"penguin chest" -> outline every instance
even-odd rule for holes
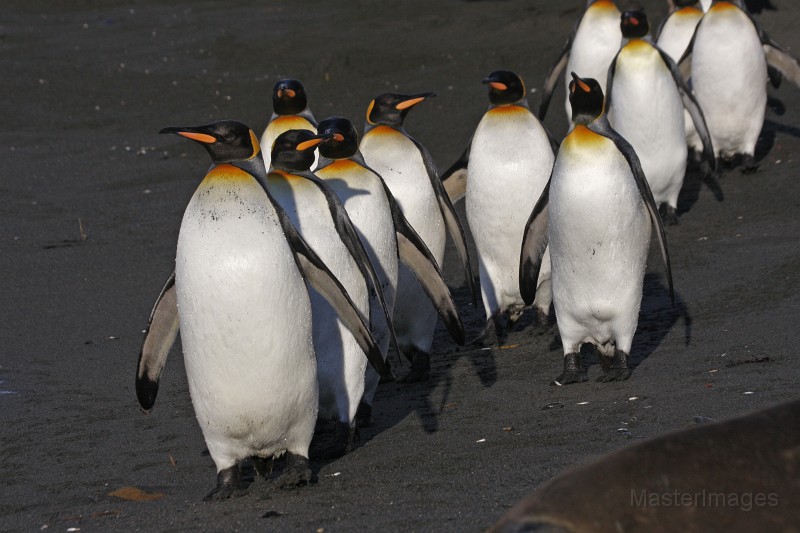
[[[594,133],[579,124],[565,139],[555,163],[551,183],[549,217],[549,233],[553,278],[554,300],[564,299],[565,303],[575,298],[598,299],[614,298],[631,280],[643,274],[650,237],[650,226],[647,211],[627,161],[610,139]]]
[[[593,77],[600,83],[601,87],[605,87],[607,76],[607,69],[620,47],[622,36],[620,25],[620,18],[621,14],[613,2],[605,0],[595,3],[587,9],[574,36],[567,68],[567,72],[573,71],[581,77]],[[570,77],[566,75],[565,85],[568,89]]]
[[[443,259],[445,239],[445,230],[444,223],[433,187],[430,180],[422,153],[412,140],[397,130],[384,126],[379,126],[369,131],[363,138],[360,148],[367,164],[382,177],[411,225],[417,231],[439,263]]]
[[[693,89],[703,110],[717,151],[732,148],[739,131],[754,130],[756,138],[761,127],[766,100],[767,67],[759,36],[746,14],[736,7],[726,3],[720,3],[711,8],[698,27],[692,56],[692,77]]]
[[[548,137],[539,122],[527,109],[517,106],[500,106],[492,109],[484,115],[473,137],[470,153],[466,191],[466,210],[471,232],[475,240],[482,260],[504,261],[518,263],[513,251],[519,249],[525,224],[549,178],[554,158]]]
[[[385,295],[388,305],[392,306],[397,282],[397,269],[398,265],[396,236],[388,199],[380,178],[368,169],[353,161],[343,160],[334,162],[317,172],[317,176],[325,181],[342,202],[367,251],[370,260],[374,266]]]
[[[185,212],[179,234],[176,259],[176,284],[182,342],[190,390],[198,419],[211,449],[230,438],[238,439],[246,435],[255,449],[261,450],[271,438],[285,430],[293,418],[289,413],[305,407],[278,399],[276,392],[296,387],[295,400],[315,396],[315,366],[311,341],[310,305],[304,284],[271,203],[255,179],[233,166],[219,165],[212,170],[196,191]],[[267,405],[273,410],[267,416]]]
[[[611,124],[635,149],[647,177],[658,182],[678,176],[682,178],[686,155],[683,105],[680,94],[672,74],[655,47],[643,40],[635,39],[628,43],[620,52],[617,58],[612,90],[612,96],[608,116]]]
[[[326,197],[315,183],[303,177],[281,172],[271,172],[268,177],[268,187],[275,201],[279,203],[308,244],[343,285],[361,311],[365,310],[364,298],[366,293],[364,281],[352,256],[339,236]]]
[[[703,12],[696,8],[691,7],[680,9],[669,16],[662,29],[658,37],[658,46],[677,63],[681,58],[688,47],[694,34],[696,28],[703,16]]]

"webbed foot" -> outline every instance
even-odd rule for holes
[[[628,365],[628,355],[624,352],[617,349],[615,351],[612,359],[610,365],[603,365],[603,373],[597,378],[596,382],[604,382],[623,381],[628,379],[631,374],[631,370]]]
[[[587,372],[582,366],[580,353],[570,353],[565,355],[564,360],[564,372],[552,381],[550,385],[559,386],[575,383],[584,382],[588,380]]]
[[[238,497],[246,494],[248,485],[242,478],[241,472],[237,463],[231,467],[217,472],[217,486],[204,497],[204,501],[219,501],[226,500],[232,497]]]
[[[411,361],[411,369],[409,373],[400,380],[403,383],[411,383],[428,381],[430,377],[430,354],[414,349]]]
[[[312,479],[312,473],[309,464],[309,459],[298,454],[287,452],[285,456],[286,458],[286,465],[283,472],[275,481],[281,489],[288,490],[296,489],[307,485]]]

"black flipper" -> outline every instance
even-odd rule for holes
[[[603,89],[605,93],[604,107],[607,110],[611,108],[613,84],[616,68],[617,59],[619,55],[619,52],[614,58],[609,66],[607,77],[606,87],[601,89]]]
[[[464,270],[466,279],[472,298],[473,305],[477,302],[477,291],[472,273],[464,231],[441,181],[438,177],[436,168],[432,158],[426,148],[410,136],[408,137],[415,144],[420,151],[446,226],[453,240]]]
[[[466,190],[468,162],[471,148],[472,138],[470,140],[465,150],[459,158],[441,177],[444,188],[452,204],[454,204],[464,198]]]
[[[422,239],[409,223],[403,214],[398,204],[388,188],[384,182],[384,189],[389,202],[396,232],[399,258],[411,271],[436,308],[453,340],[460,345],[465,344],[465,331],[462,321],[440,268],[430,251]]]
[[[300,175],[314,182],[325,196],[338,234],[354,259],[365,280],[369,280],[372,285],[382,309],[390,334],[393,343],[400,353],[401,349],[397,341],[392,319],[392,314],[389,310],[384,297],[380,282],[363,244],[343,204],[336,194],[322,180],[311,173],[300,173]]]
[[[519,282],[521,296],[526,305],[531,305],[535,298],[539,274],[543,255],[548,243],[548,227],[549,193],[552,173],[525,226],[520,255]]]
[[[270,195],[270,200],[275,208],[286,238],[292,250],[299,269],[308,283],[321,295],[326,299],[352,334],[365,354],[370,363],[381,376],[389,376],[390,372],[384,360],[379,347],[375,342],[365,321],[355,306],[347,291],[312,249],[308,245],[294,226],[288,216],[278,203]]]
[[[135,386],[138,401],[143,409],[148,410],[153,407],[158,391],[160,375],[164,367],[169,352],[175,341],[179,328],[179,321],[175,285],[175,271],[173,270],[158,297],[149,317],[139,356]]]
[[[655,227],[660,249],[665,267],[671,300],[674,307],[674,293],[670,262],[665,233],[658,209],[637,155],[631,145],[611,127],[606,116],[602,116],[586,126],[593,132],[608,138],[613,141],[627,161],[631,169],[636,184],[648,210],[652,222]]]
[[[703,156],[710,165],[712,170],[716,171],[717,167],[717,163],[714,149],[712,141],[702,109],[686,83],[676,63],[666,53],[656,46],[653,45],[670,71],[681,95],[684,106],[689,113],[694,123],[697,132],[703,144]]]
[[[800,65],[798,65],[798,61],[773,41],[762,45],[768,65],[779,72],[782,76],[789,80],[800,88]],[[779,79],[773,73],[770,77],[773,81],[773,85],[777,88],[780,84]],[[775,79],[778,80],[776,85]]]
[[[559,79],[566,68],[568,62],[572,44],[579,25],[583,17],[583,13],[572,31],[564,46],[558,59],[553,65],[545,78],[541,102],[538,113],[539,120],[543,121],[545,117],[554,91]]]

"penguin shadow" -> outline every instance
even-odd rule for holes
[[[755,156],[756,162],[760,163],[768,156],[775,144],[778,133],[789,135],[796,138],[800,138],[800,128],[790,125],[783,124],[767,119],[764,123],[756,145]],[[780,100],[769,98],[781,106],[779,109],[785,110]],[[776,111],[776,114],[783,114]],[[769,106],[774,109],[773,106]]]
[[[699,199],[700,191],[704,184],[710,190],[718,202],[724,202],[724,193],[716,177],[702,171],[699,166],[693,163],[690,158],[681,190],[679,194],[677,205],[677,212],[679,216],[690,211]]]
[[[640,308],[639,319],[636,332],[634,336],[629,362],[630,368],[633,370],[655,351],[681,318],[684,325],[684,345],[689,346],[692,336],[692,318],[687,306],[676,291],[674,307],[670,299],[669,290],[664,281],[663,275],[654,273],[647,273],[644,279],[642,304]]]
[[[464,346],[455,345],[441,322],[437,325],[431,357],[430,378],[425,381],[405,383],[401,380],[411,369],[409,361],[391,349],[390,356],[393,371],[400,379],[379,385],[374,402],[374,417],[372,426],[358,428],[362,445],[383,432],[399,424],[411,415],[415,415],[425,432],[431,434],[439,431],[440,415],[451,407],[451,394],[455,381],[452,369],[466,358],[470,363],[483,387],[491,387],[497,382],[497,371],[494,349],[469,344],[481,333],[484,323],[482,305],[479,311],[472,304],[469,290],[465,287],[450,290],[456,306],[461,313],[467,340]],[[433,392],[441,387],[442,391],[435,395],[441,399],[435,400]]]

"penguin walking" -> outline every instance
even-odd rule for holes
[[[612,62],[607,81],[606,106],[609,124],[631,144],[639,159],[655,201],[665,224],[678,224],[677,202],[686,171],[687,151],[684,112],[684,106],[691,116],[702,141],[709,172],[713,172],[716,166],[714,152],[702,111],[682,78],[677,66],[668,55],[648,40],[649,24],[646,14],[639,11],[625,11],[621,17],[621,30],[626,42]]]
[[[389,312],[394,310],[400,260],[412,272],[435,307],[455,342],[464,344],[464,327],[437,262],[420,237],[407,221],[395,199],[381,177],[367,166],[358,149],[358,135],[352,123],[343,117],[331,117],[319,123],[318,134],[333,136],[319,147],[319,166],[315,173],[340,199],[365,247],[376,272]],[[386,359],[392,327],[380,311],[380,304],[374,294],[370,297],[370,321],[373,335]],[[368,366],[365,382],[365,389],[357,414],[358,426],[371,425],[373,400],[380,378],[374,368]]]
[[[467,220],[478,252],[481,294],[487,320],[481,339],[484,343],[503,342],[507,332],[521,315],[525,305],[520,294],[518,255],[526,222],[549,178],[554,160],[549,134],[529,109],[524,82],[520,76],[510,71],[497,70],[481,81],[489,86],[489,108],[480,121],[464,154],[443,176],[443,182],[452,201],[465,195]],[[536,305],[539,320],[546,323],[551,303],[550,291],[542,285],[549,284],[549,269],[542,268],[540,274]]]
[[[751,16],[740,0],[715,0],[697,27],[692,41],[681,62],[682,66],[690,71],[693,91],[704,112],[717,156],[730,163],[740,160],[742,173],[756,172],[758,165],[754,157],[756,143],[763,125],[767,99],[768,65],[773,67],[773,84],[778,84],[778,72],[800,87],[800,69],[796,60],[766,34]]]
[[[622,39],[619,23],[620,12],[613,0],[587,0],[586,6],[564,46],[560,56],[546,76],[538,115],[540,120],[544,120],[554,90],[561,74],[565,72],[580,72],[595,79],[605,88],[608,67],[619,50]],[[565,103],[567,119],[570,120],[572,116],[568,90],[570,79],[565,76],[564,84],[567,92]]]
[[[269,122],[262,135],[260,144],[266,166],[269,167],[272,147],[275,140],[280,134],[292,129],[301,129],[316,132],[317,123],[308,105],[307,91],[301,81],[295,79],[287,78],[278,80],[273,87],[272,98],[273,110]],[[316,165],[318,156],[315,152],[315,158],[312,168]]]
[[[174,276],[165,287],[150,318],[160,321],[154,329],[151,320],[140,355],[136,379],[137,398],[144,409],[152,408],[169,346],[165,346],[173,316],[179,315],[187,379],[196,416],[217,471],[217,484],[205,499],[223,499],[241,493],[246,487],[239,469],[239,462],[251,457],[260,473],[268,459],[285,455],[288,463],[281,484],[298,486],[309,482],[308,450],[317,416],[318,394],[309,298],[304,280],[326,295],[359,339],[370,360],[386,373],[378,348],[344,288],[293,227],[285,213],[274,204],[265,188],[266,173],[257,137],[246,125],[235,121],[222,121],[198,127],[170,127],[160,132],[176,134],[203,144],[214,162],[186,208],[179,233]]]
[[[328,266],[350,295],[362,316],[369,317],[370,311],[368,281],[372,288],[386,322],[391,322],[391,313],[383,295],[380,278],[375,271],[367,252],[341,201],[329,187],[309,170],[314,158],[313,150],[321,141],[333,138],[333,134],[318,135],[306,130],[290,130],[278,136],[273,145],[271,168],[267,179],[268,189],[277,203],[281,206],[305,240]],[[323,457],[338,457],[350,450],[355,430],[355,418],[360,401],[364,393],[366,362],[362,348],[338,316],[335,309],[319,294],[312,292],[311,301],[313,316],[313,339],[316,352],[319,389],[319,422],[335,421],[335,443],[322,452]]]
[[[581,79],[574,72],[570,88],[574,127],[561,144],[550,180],[529,218],[521,251],[520,282],[522,295],[526,302],[533,301],[541,256],[549,241],[552,267],[552,287],[558,327],[564,351],[564,371],[552,383],[558,385],[586,381],[587,375],[581,361],[580,348],[585,342],[595,345],[599,351],[604,372],[597,381],[625,380],[630,376],[628,358],[637,324],[652,223],[655,227],[665,265],[671,296],[672,281],[665,235],[657,209],[638,158],[630,144],[611,128],[605,115],[603,93],[598,82],[591,78]]]
[[[435,164],[427,150],[403,129],[404,118],[412,107],[435,95],[431,93],[412,95],[388,93],[377,97],[368,105],[366,130],[359,147],[367,164],[383,178],[410,224],[420,235],[441,268],[444,257],[446,230],[450,233],[462,263],[469,288],[474,300],[475,291],[463,229],[438,176]],[[412,372],[404,378],[407,382],[428,380],[430,368],[430,354],[436,322],[436,310],[409,269],[401,264],[399,274],[394,316],[395,329],[401,349],[412,361]]]

